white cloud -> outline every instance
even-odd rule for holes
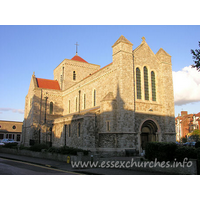
[[[175,72],[173,70],[173,77],[174,93],[174,97],[175,105],[181,105],[189,103],[194,102],[200,101],[200,72],[199,72],[195,69],[190,66],[188,67],[184,67],[181,71]]]
[[[19,109],[7,108],[0,108],[0,114],[3,114],[1,113],[7,111],[11,111],[15,113],[18,113],[23,114],[24,112],[24,110],[23,109]],[[2,111],[2,112],[1,112],[1,111]]]

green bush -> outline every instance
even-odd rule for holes
[[[41,152],[42,149],[46,149],[47,150],[49,148],[48,145],[44,144],[36,144],[32,146],[29,148],[29,150],[39,152]]]
[[[29,150],[30,148],[31,147],[27,147],[22,144],[19,146],[19,150]]]
[[[186,143],[187,141],[187,137],[182,137],[181,139],[181,143]]]
[[[52,147],[47,150],[47,152],[56,153],[67,155],[77,155],[77,152],[82,152],[85,154],[83,155],[88,155],[88,153],[89,151],[76,148],[68,147],[69,146],[64,146],[62,147]]]
[[[170,143],[162,142],[150,142],[146,144],[145,151],[145,157],[146,159],[154,161],[157,158],[158,161],[172,161],[174,158],[174,154],[177,147],[176,143],[168,142]]]
[[[185,159],[183,158],[193,159],[197,159],[197,151],[196,149],[192,147],[183,146],[178,148],[177,148],[174,155],[174,160],[176,157],[177,161],[179,161],[181,162]]]
[[[54,147],[50,147],[47,151],[47,152],[54,153],[60,153],[60,148]]]

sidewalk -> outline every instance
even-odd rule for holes
[[[4,158],[22,161],[36,164],[54,168],[63,170],[67,171],[76,172],[83,174],[94,175],[166,175],[166,174],[159,172],[153,172],[141,171],[137,171],[126,169],[121,169],[107,168],[109,169],[103,168],[92,168],[76,169],[71,167],[71,164],[68,164],[65,162],[58,161],[46,159],[37,158],[24,156],[11,154],[5,153],[0,153],[0,158]]]

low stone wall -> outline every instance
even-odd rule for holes
[[[82,155],[74,156],[76,155],[64,155],[55,153],[41,152],[37,152],[26,150],[21,150],[5,148],[0,148],[0,152],[5,153],[13,154],[18,155],[33,157],[37,158],[41,158],[53,160],[62,161],[67,162],[67,157],[70,156],[70,160],[73,161],[80,161],[82,159]]]

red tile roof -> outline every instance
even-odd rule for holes
[[[84,60],[84,59],[77,55],[76,55],[70,60],[81,61],[79,62],[84,62],[88,63],[88,62]]]
[[[51,89],[60,90],[60,88],[59,84],[57,80],[53,80],[38,78],[36,78],[37,84],[39,88]]]

